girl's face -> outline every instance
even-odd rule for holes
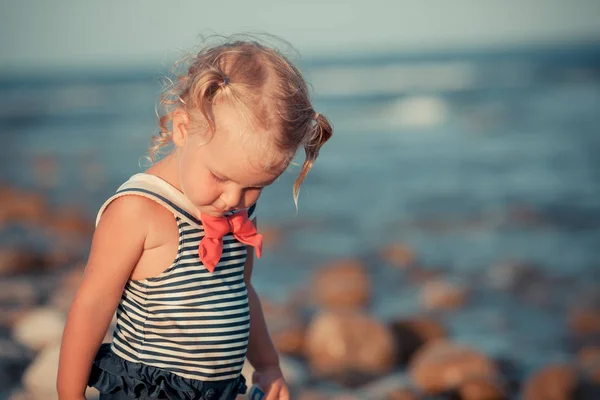
[[[216,130],[211,138],[199,133],[190,133],[188,118],[183,114],[176,115],[173,122],[174,142],[177,147],[179,167],[179,182],[181,190],[196,207],[199,212],[214,216],[221,216],[227,211],[249,207],[257,201],[263,188],[274,182],[283,172],[287,166],[285,154],[273,154],[274,145],[260,147],[259,143],[272,139],[277,132],[271,132],[263,129],[257,130],[239,116],[233,107],[226,104],[219,104],[213,108]],[[268,170],[262,167],[267,159],[275,161],[278,168]]]

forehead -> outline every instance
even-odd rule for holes
[[[206,151],[203,157],[219,172],[227,175],[226,177],[240,183],[255,183],[273,179],[280,175],[287,167],[289,155],[279,149],[276,143],[276,137],[279,133],[273,128],[258,127],[233,107],[225,104],[221,104],[213,108],[216,130],[211,140],[204,146]]]

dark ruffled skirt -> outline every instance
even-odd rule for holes
[[[235,379],[220,381],[203,381],[185,378],[162,369],[139,363],[130,362],[121,358],[110,350],[110,344],[104,343],[100,348],[95,358],[87,385],[99,390],[101,400],[141,399],[196,400],[226,400],[235,399],[237,394],[242,394],[246,392],[245,378],[241,375]]]

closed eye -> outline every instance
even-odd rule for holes
[[[211,172],[211,174],[214,180],[220,183],[224,183],[228,181],[227,179],[221,178],[216,175],[215,174]]]

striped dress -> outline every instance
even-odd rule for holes
[[[173,213],[179,229],[179,242],[177,254],[172,264],[157,276],[140,280],[130,280],[126,283],[117,312],[117,323],[111,346],[111,351],[127,361],[144,364],[169,371],[185,378],[206,381],[217,381],[235,378],[239,376],[244,363],[249,336],[250,322],[248,299],[244,277],[244,265],[247,253],[245,245],[239,242],[230,234],[225,235],[222,256],[214,272],[210,273],[203,265],[198,254],[199,241],[204,237],[202,223],[192,215],[193,206],[181,192],[160,178],[147,174],[136,174],[121,187],[103,206],[98,215],[97,224],[105,208],[112,200],[125,195],[140,195],[158,202]],[[254,205],[248,210],[250,219],[254,216]]]

